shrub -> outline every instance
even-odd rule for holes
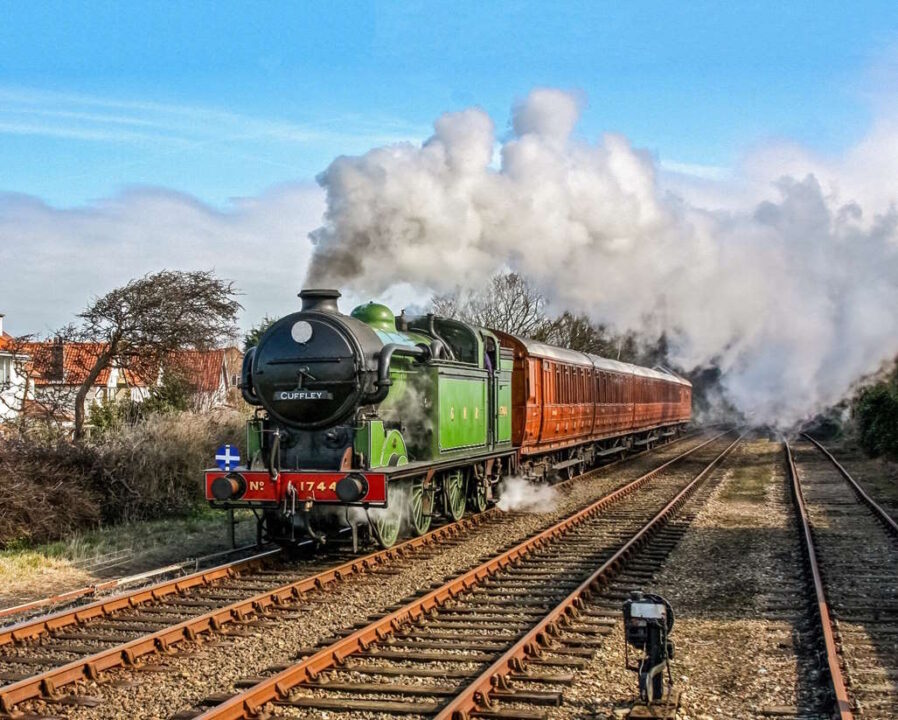
[[[93,528],[100,524],[155,518],[192,512],[203,503],[203,470],[211,465],[215,449],[223,442],[242,445],[244,415],[235,409],[202,414],[186,412],[149,415],[140,422],[120,425],[116,431],[107,430],[92,442],[76,443],[50,433],[0,436],[0,547],[21,541],[42,542],[57,539],[73,531]]]
[[[47,437],[34,439],[18,436],[0,437],[0,547],[15,542],[42,542],[55,539],[74,531],[98,526],[101,518],[101,499],[87,481],[84,470],[92,461],[90,449],[76,446],[64,440]]]
[[[859,444],[866,453],[874,457],[883,455],[893,459],[898,459],[898,368],[895,368],[886,379],[862,389],[855,398],[853,405],[853,415]]]
[[[214,450],[224,442],[241,445],[245,417],[237,411],[222,411],[203,415],[186,412],[171,414],[154,414],[137,424],[123,427],[94,446],[96,457],[91,480],[103,502],[102,517],[109,521],[143,519],[187,512],[196,507],[203,500],[203,470],[213,464]]]

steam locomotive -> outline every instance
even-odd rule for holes
[[[207,470],[205,476],[206,497],[215,508],[251,508],[259,521],[259,537],[289,546],[351,534],[355,545],[367,535],[386,548],[405,534],[424,534],[437,514],[457,521],[468,511],[478,513],[497,500],[504,476],[520,474],[539,480],[575,475],[603,458],[643,448],[678,434],[691,418],[691,384],[676,375],[548,345],[432,314],[407,319],[374,302],[358,306],[347,316],[338,310],[339,291],[307,289],[300,293],[302,309],[273,323],[244,357],[241,386],[244,399],[257,410],[247,424],[245,465],[231,471]]]

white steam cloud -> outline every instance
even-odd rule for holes
[[[421,293],[482,286],[493,273],[510,268],[530,278],[558,307],[585,311],[600,322],[652,332],[669,331],[674,361],[688,368],[715,363],[723,370],[727,395],[757,422],[790,423],[840,399],[858,379],[898,353],[898,214],[895,210],[898,128],[880,123],[863,143],[838,161],[825,161],[795,147],[771,148],[748,159],[738,180],[681,184],[679,195],[663,189],[654,158],[618,135],[604,135],[595,145],[575,137],[579,106],[575,96],[554,89],[535,90],[513,110],[513,131],[493,160],[497,139],[491,118],[476,108],[439,117],[433,136],[420,147],[406,144],[377,148],[360,157],[339,157],[320,177],[329,201],[325,224],[311,235],[316,246],[307,283],[345,287],[376,296],[408,282]]]
[[[500,488],[500,494],[497,506],[504,512],[515,511],[535,513],[546,513],[554,510],[557,499],[557,492],[555,488],[544,483],[532,482],[521,476],[512,476],[502,480]]]

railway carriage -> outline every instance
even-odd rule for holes
[[[258,516],[260,537],[290,546],[310,538],[318,542],[349,532],[356,544],[360,533],[369,533],[383,546],[391,546],[403,533],[426,533],[435,514],[458,520],[466,511],[481,511],[498,498],[503,477],[514,472],[545,481],[559,474],[571,476],[599,459],[675,435],[691,417],[691,384],[675,375],[546,345],[433,314],[415,318],[395,317],[386,306],[368,302],[344,316],[337,307],[337,290],[304,290],[301,310],[276,321],[245,356],[241,384],[244,398],[257,409],[247,425],[246,464],[231,471],[206,471],[206,497],[215,508],[249,507]]]
[[[495,331],[502,343],[515,353],[512,388],[513,444],[519,449],[521,466],[527,473],[545,476],[560,469],[570,476],[604,456],[619,454],[639,446],[649,447],[660,440],[676,435],[691,418],[691,383],[671,373],[642,367],[585,353],[560,348]]]

